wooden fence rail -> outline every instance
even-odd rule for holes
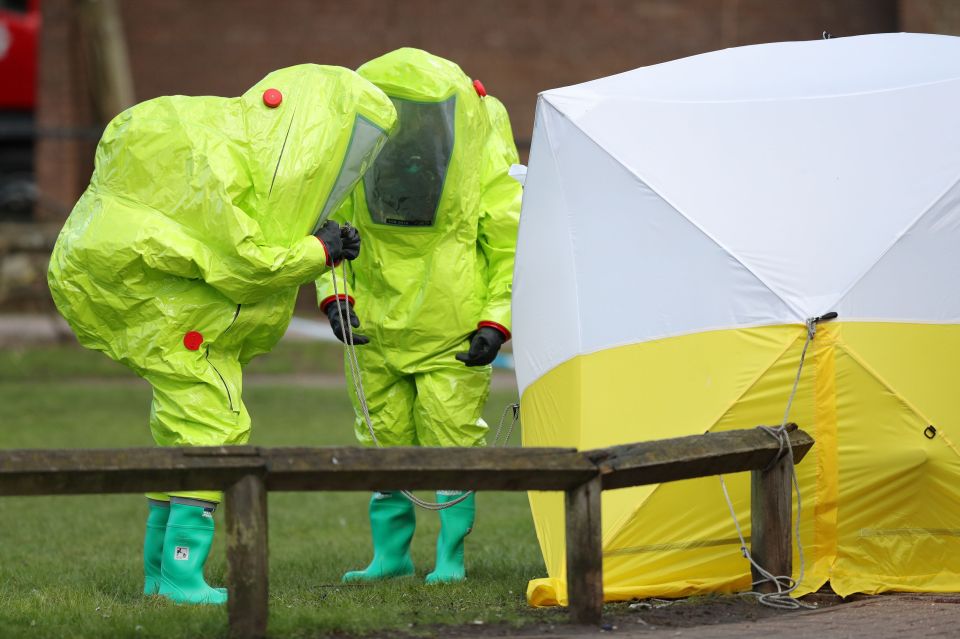
[[[577,623],[598,624],[602,609],[601,490],[752,470],[753,555],[773,574],[791,574],[791,501],[788,466],[778,442],[759,428],[625,445],[583,452],[559,448],[400,448],[378,449],[347,447],[305,448],[212,447],[206,448],[146,448],[99,450],[0,450],[0,496],[64,495],[224,489],[228,563],[228,612],[231,636],[239,638],[265,637],[268,617],[267,491],[446,489],[565,491],[566,495],[567,583],[571,614]],[[791,424],[790,438],[795,460],[799,462],[814,443],[808,435]]]

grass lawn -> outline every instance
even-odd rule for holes
[[[270,498],[270,636],[275,637],[317,637],[333,631],[364,635],[389,630],[426,634],[434,624],[564,622],[562,611],[529,609],[523,596],[528,579],[545,575],[524,493],[485,493],[478,496],[478,525],[467,541],[467,583],[427,588],[421,580],[432,567],[438,520],[435,513],[418,512],[418,528],[412,549],[418,576],[371,586],[343,586],[338,582],[343,571],[363,567],[371,555],[366,511],[367,493],[271,493]],[[0,635],[4,637],[217,637],[226,635],[226,611],[222,608],[177,606],[142,595],[141,548],[146,505],[142,495],[0,498]],[[0,447],[115,447],[152,445],[147,425],[150,389],[101,355],[68,348],[51,348],[34,351],[0,353]],[[245,388],[244,396],[254,421],[253,443],[261,445],[314,445],[353,444],[352,412],[344,390],[273,384],[262,382]],[[310,364],[310,356],[330,355],[330,345],[294,345],[257,362],[260,374],[326,372],[340,369],[338,359]],[[206,575],[213,585],[224,584],[224,525],[218,512],[218,534]],[[485,414],[493,427],[504,405],[515,398],[513,391],[493,392]],[[96,381],[75,378],[90,373]]]
[[[100,353],[73,345],[49,345],[26,348],[5,348],[0,351],[0,382],[59,380],[70,378],[120,379],[125,378],[136,379],[136,374]],[[330,342],[304,342],[286,341],[278,344],[270,354],[257,358],[248,365],[245,372],[249,375],[282,374],[310,374],[343,373],[342,348],[339,344]]]

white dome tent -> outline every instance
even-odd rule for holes
[[[790,415],[818,442],[798,469],[805,502],[801,530],[808,564],[798,595],[829,582],[837,592],[960,591],[960,391],[960,289],[960,37],[887,34],[735,48],[679,60],[540,94],[526,182],[515,271],[513,323],[525,445],[593,447],[780,423],[804,343],[806,319],[837,311],[839,319],[819,325]],[[749,589],[749,572],[716,477],[604,493],[604,587],[607,600]],[[562,496],[533,493],[530,501],[550,578],[532,581],[527,596],[534,605],[565,603]],[[748,478],[727,477],[740,521],[749,521]]]

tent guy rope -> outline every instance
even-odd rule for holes
[[[752,582],[752,586],[767,582],[774,583],[778,591],[769,593],[751,591],[740,594],[755,596],[761,604],[774,608],[785,609],[812,608],[817,607],[797,600],[791,595],[803,580],[805,567],[804,550],[800,539],[802,512],[802,498],[793,457],[793,453],[786,427],[793,402],[796,395],[808,348],[815,336],[818,322],[833,320],[838,316],[835,311],[818,317],[806,319],[807,337],[802,350],[792,389],[779,427],[758,426],[779,441],[780,450],[770,465],[777,461],[785,454],[789,457],[791,466],[791,480],[797,496],[797,514],[795,526],[795,536],[800,566],[798,578],[794,580],[791,575],[775,576],[758,564],[751,556],[730,498],[723,476],[719,476],[725,499],[736,529],[742,554],[764,579]]]

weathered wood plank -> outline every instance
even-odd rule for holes
[[[268,489],[272,491],[325,490],[382,490],[447,488],[452,489],[516,490],[564,490],[597,475],[597,467],[574,449],[538,448],[435,448],[401,447],[382,449],[343,447],[315,449],[273,448],[263,453],[268,463]]]
[[[190,449],[148,448],[73,450],[0,450],[0,496],[23,495],[39,495],[102,494],[151,491],[198,490],[221,490],[255,469],[262,469],[266,463],[259,457],[256,447],[223,447]]]
[[[269,468],[268,490],[370,490],[411,489],[564,490],[597,475],[596,466],[573,449],[503,448],[489,449],[467,448],[403,448],[375,449],[351,447],[259,449],[255,447],[212,447],[204,448],[146,448],[103,450],[0,450],[0,495],[79,494],[185,490],[224,489],[254,469]]]
[[[566,536],[567,587],[570,613],[574,623],[598,626],[601,620],[603,599],[601,516],[601,478],[597,477],[567,491],[565,500]]]
[[[751,474],[751,555],[754,561],[775,577],[792,575],[792,470],[788,457],[784,456],[769,468],[753,470]],[[756,568],[751,566],[752,579],[757,585],[753,588],[759,592],[777,592],[776,583],[766,581]]]
[[[603,476],[603,489],[612,489],[752,470],[767,466],[780,450],[779,442],[761,429],[747,429],[644,442],[588,451],[583,454],[598,465]],[[789,434],[795,460],[799,462],[814,444],[813,439],[801,430],[794,430]]]
[[[266,636],[268,613],[268,537],[267,493],[262,476],[249,474],[228,488],[225,497],[227,534],[228,582],[228,612],[230,635],[233,639],[260,639]]]
[[[377,449],[352,447],[259,449],[255,447],[153,448],[102,450],[0,450],[0,495],[76,494],[215,489],[224,489],[254,469],[266,467],[268,490],[385,490],[404,489],[564,490],[583,483],[599,472],[604,475],[604,489],[616,488],[756,469],[766,465],[778,449],[777,441],[758,429],[752,429],[625,445],[579,453],[572,449],[546,448],[402,448]],[[814,441],[798,430],[791,435],[796,460],[800,460]]]
[[[249,446],[222,447],[148,447],[109,449],[16,449],[0,450],[0,475],[35,472],[97,470],[126,470],[142,468],[173,468],[209,466],[215,464],[227,466],[249,464],[249,459],[259,457],[260,448]]]

